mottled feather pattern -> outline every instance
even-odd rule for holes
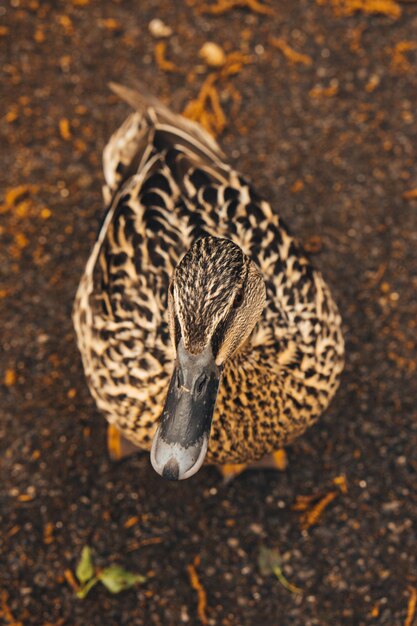
[[[213,254],[213,238],[205,237],[198,240],[186,254],[175,271],[176,298],[179,303],[178,315],[181,322],[181,333],[185,346],[192,354],[196,354],[204,348],[206,337],[211,337],[220,321],[225,315],[230,306],[230,291],[237,293],[241,287],[247,273],[248,263],[240,248],[231,241],[226,239],[222,240],[220,250],[217,244]]]
[[[213,332],[230,299],[230,288],[238,292],[246,267],[245,255],[259,267],[265,281],[267,303],[260,321],[245,346],[226,362],[214,417],[207,460],[221,463],[251,461],[293,440],[321,415],[336,391],[343,366],[344,349],[339,312],[320,273],[313,268],[295,239],[267,202],[259,198],[247,181],[222,161],[220,150],[201,128],[197,134],[185,120],[168,112],[153,102],[131,115],[110,141],[105,153],[107,213],[77,294],[73,318],[90,390],[108,420],[118,426],[125,436],[144,449],[149,449],[165,399],[175,357],[168,330],[167,297],[171,277],[175,271],[182,272],[183,300],[193,304],[183,311],[185,317],[192,310],[198,323],[184,326],[196,329],[187,338],[190,349],[198,350],[204,323]],[[224,249],[218,260],[218,271],[205,276],[200,262],[179,264],[194,242],[200,241],[191,254],[203,257],[206,235],[225,238]],[[210,305],[210,293],[216,293],[217,308]],[[221,295],[229,289],[228,299]]]

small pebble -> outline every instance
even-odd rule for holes
[[[173,33],[172,28],[166,25],[161,19],[155,18],[149,23],[148,28],[151,35],[156,38],[166,38],[170,37]]]
[[[200,50],[199,55],[209,67],[221,67],[225,64],[226,60],[226,56],[224,51],[218,44],[211,42],[206,42]]]

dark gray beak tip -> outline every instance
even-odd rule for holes
[[[168,480],[174,481],[179,479],[179,473],[180,469],[178,463],[174,457],[170,457],[172,458],[167,462],[163,468],[162,473],[162,477]]]
[[[199,442],[186,448],[177,444],[171,444],[163,440],[160,433],[160,428],[158,428],[153,440],[150,457],[151,463],[155,471],[162,477],[172,481],[187,479],[197,473],[203,464],[206,456],[208,445],[208,437],[204,435]]]

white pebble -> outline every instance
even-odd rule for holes
[[[166,38],[171,36],[173,32],[172,28],[166,25],[161,19],[155,18],[149,23],[148,28],[151,35],[156,38]]]
[[[226,60],[226,56],[224,51],[218,44],[211,42],[206,42],[200,50],[199,55],[209,67],[221,67],[225,64]]]

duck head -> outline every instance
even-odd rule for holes
[[[208,449],[211,425],[223,368],[226,361],[245,343],[262,313],[265,303],[265,284],[259,269],[243,252],[240,247],[230,240],[208,236],[195,242],[177,266],[171,278],[168,295],[168,307],[170,334],[176,351],[176,359],[165,405],[152,445],[151,460],[154,469],[162,476],[171,480],[180,480],[188,478],[197,472],[203,463]]]

